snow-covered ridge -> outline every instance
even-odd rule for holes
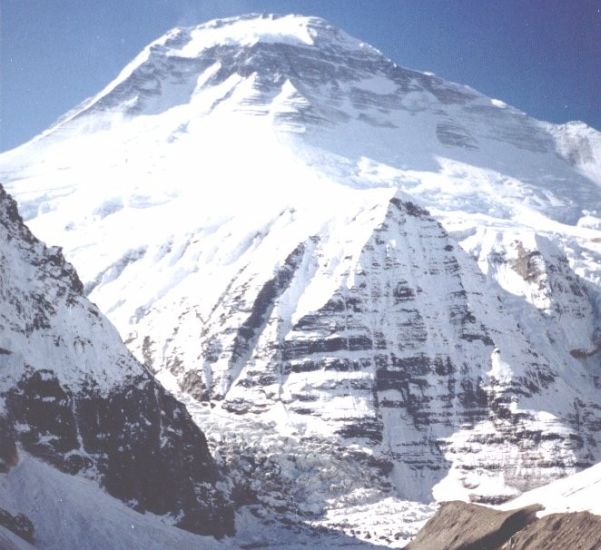
[[[224,496],[215,486],[219,478],[204,436],[191,420],[185,408],[163,389],[132,356],[109,321],[83,295],[83,286],[72,266],[66,262],[59,248],[48,248],[35,238],[21,220],[15,201],[0,187],[0,475],[0,495],[5,483],[10,483],[24,451],[43,460],[58,470],[92,480],[98,492],[102,487],[111,495],[142,511],[152,511],[168,522],[197,533],[221,535],[233,533],[233,515]],[[29,506],[36,496],[28,493],[21,498]]]
[[[65,261],[59,247],[48,248],[35,238],[23,223],[13,199],[0,187],[0,229],[3,300],[0,304],[0,318],[3,328],[0,338],[0,346],[5,352],[0,358],[3,366],[0,376],[0,391],[4,392],[19,381],[27,365],[39,370],[49,365],[64,365],[57,373],[65,385],[76,391],[93,379],[100,392],[106,395],[113,388],[140,373],[138,364],[122,346],[119,335],[94,305],[82,296],[83,286],[73,267]]]
[[[213,139],[230,134],[251,135],[261,125],[263,134],[276,132],[278,142],[288,141],[307,163],[321,165],[326,152],[329,174],[352,186],[398,185],[431,208],[461,209],[502,218],[518,215],[525,205],[559,221],[575,224],[583,214],[581,204],[594,214],[600,208],[599,131],[576,124],[560,126],[539,122],[468,87],[399,66],[377,51],[317,18],[297,16],[249,16],[216,21],[195,27],[174,29],[146,47],[105,89],[66,115],[59,122],[31,142],[2,156],[0,175],[14,194],[9,182],[32,154],[45,159],[44,173],[54,169],[63,195],[69,181],[80,181],[95,172],[104,180],[118,181],[125,172],[136,178],[139,170],[147,170],[149,157],[154,157],[152,175],[180,172],[190,150],[196,147],[210,159],[214,156]],[[33,205],[22,205],[27,218]],[[445,183],[453,179],[453,191]],[[503,206],[496,198],[503,193]]]
[[[585,511],[601,515],[601,502],[599,498],[599,493],[601,489],[601,464],[597,464],[578,473],[566,477],[525,493],[519,497],[504,504],[500,507],[507,510],[540,503],[544,509],[537,515],[542,516],[554,513],[561,513]]]
[[[350,36],[321,18],[298,15],[249,15],[217,20],[195,26],[174,28],[145,47],[104,89],[69,112],[39,137],[67,131],[75,125],[79,131],[112,126],[122,121],[123,115],[144,113],[153,114],[182,104],[203,104],[200,95],[209,103],[202,108],[211,110],[218,104],[237,108],[248,101],[265,107],[253,110],[260,113],[283,90],[283,86],[292,84],[311,106],[303,122],[338,124],[356,117],[373,126],[392,128],[396,123],[383,114],[400,109],[414,114],[436,108],[441,119],[435,129],[438,139],[447,145],[469,148],[478,147],[478,137],[511,142],[535,151],[546,150],[556,138],[559,153],[571,160],[577,157],[589,158],[588,153],[572,146],[566,151],[565,136],[574,134],[574,124],[554,125],[531,120],[523,113],[500,100],[487,97],[466,86],[443,80],[428,72],[419,72],[397,66],[376,49]],[[455,118],[453,110],[445,107],[462,106],[467,118],[484,116],[503,123],[497,132],[482,136],[474,135],[471,128]],[[102,121],[75,123],[81,116],[104,114]],[[381,74],[366,74],[362,69],[366,62]],[[287,57],[284,63],[272,56],[273,51]],[[327,76],[330,71],[336,72],[336,85]],[[245,88],[235,76],[249,81]],[[321,60],[313,59],[317,51]],[[335,90],[327,90],[332,83]]]

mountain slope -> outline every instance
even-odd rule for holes
[[[2,329],[0,352],[0,470],[4,489],[9,488],[21,461],[32,454],[60,471],[89,479],[140,512],[149,511],[164,517],[165,521],[198,533],[221,536],[233,533],[233,516],[224,495],[215,487],[219,477],[204,436],[192,422],[185,408],[163,389],[123,346],[116,332],[93,304],[82,295],[82,285],[72,266],[63,259],[60,248],[47,248],[32,235],[20,218],[15,203],[0,186],[0,322]],[[21,503],[35,498],[29,491],[19,496]],[[3,503],[10,497],[3,491]]]
[[[409,518],[401,535],[393,523],[349,525],[348,517],[369,516],[368,510],[406,510],[402,498],[423,502],[454,497],[495,503],[599,461],[601,401],[599,397],[601,221],[600,133],[582,124],[550,125],[462,85],[398,66],[379,52],[315,17],[244,16],[171,31],[144,49],[113,82],[30,143],[0,156],[0,173],[36,232],[61,245],[82,276],[86,292],[112,320],[134,353],[185,402],[230,470],[239,504],[255,506],[259,515],[343,530],[398,545],[416,531]],[[419,523],[432,510],[422,504],[405,511]]]

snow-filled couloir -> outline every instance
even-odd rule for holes
[[[583,123],[550,125],[468,87],[396,65],[378,51],[316,17],[245,16],[174,29],[145,48],[103,91],[74,109],[34,140],[0,156],[0,174],[32,228],[45,240],[61,246],[82,277],[88,295],[113,322],[136,355],[183,398],[237,479],[239,503],[257,504],[287,518],[351,531],[360,506],[402,512],[402,499],[425,502],[452,497],[495,503],[599,461],[601,413],[600,383],[601,136]],[[395,522],[357,528],[360,537],[371,531],[394,545]],[[410,512],[417,521],[428,513],[424,506]]]

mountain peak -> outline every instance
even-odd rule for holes
[[[155,43],[169,42],[172,37],[184,37],[188,40],[186,47],[186,54],[198,53],[214,45],[226,45],[236,43],[248,46],[258,42],[267,43],[277,43],[312,46],[330,42],[341,44],[347,47],[365,47],[365,45],[338,28],[332,25],[326,20],[318,17],[293,14],[284,15],[264,14],[250,14],[241,16],[213,20],[196,26],[172,29]]]
[[[353,37],[320,17],[297,15],[249,14],[241,16],[213,20],[194,26],[173,28],[149,44],[129,63],[125,66],[117,77],[95,96],[89,98],[59,119],[42,137],[84,115],[111,112],[120,114],[157,114],[178,104],[187,103],[195,93],[225,83],[223,92],[227,94],[229,85],[235,86],[240,83],[228,77],[236,75],[247,81],[255,72],[275,80],[274,84],[278,89],[291,75],[303,79],[302,65],[313,64],[313,76],[326,70],[331,80],[357,70],[357,62],[364,71],[366,61],[394,65],[375,48]],[[302,51],[310,51],[309,60],[303,58]],[[355,58],[355,63],[348,62],[346,58]],[[268,94],[268,100],[278,94]],[[302,67],[297,75],[297,66]]]

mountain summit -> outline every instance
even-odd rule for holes
[[[192,103],[209,111],[239,108],[247,102],[250,111],[255,104],[257,113],[266,114],[275,97],[293,100],[296,85],[300,85],[299,97],[313,89],[309,96],[320,97],[315,92],[343,92],[338,85],[344,81],[354,81],[363,76],[370,78],[374,69],[379,65],[383,72],[390,72],[394,65],[372,47],[353,38],[319,18],[295,16],[248,16],[215,21],[195,27],[175,28],[147,46],[104,90],[75,109],[58,122],[59,127],[78,117],[100,112],[135,114],[156,114],[180,105]],[[332,121],[344,114],[342,109],[329,108]],[[313,109],[325,108],[324,102],[317,102]],[[327,121],[325,110],[317,120]],[[209,99],[208,91],[214,96]]]
[[[587,210],[599,210],[601,138],[598,132],[581,124],[553,125],[538,121],[498,100],[485,96],[464,85],[452,83],[432,75],[399,67],[376,49],[353,38],[319,18],[296,16],[248,16],[215,21],[194,27],[174,29],[147,46],[106,88],[67,114],[24,149],[39,154],[71,139],[77,139],[79,161],[94,172],[119,164],[129,169],[133,160],[148,164],[147,158],[136,159],[135,150],[156,159],[171,174],[181,163],[166,168],[165,164],[177,151],[187,157],[190,147],[211,158],[217,153],[210,147],[216,138],[215,150],[242,149],[255,158],[262,153],[253,149],[258,130],[271,135],[274,127],[289,140],[301,139],[305,160],[319,163],[324,150],[333,154],[334,171],[349,185],[381,185],[385,179],[416,193],[415,178],[406,174],[412,170],[445,174],[445,182],[459,162],[509,175],[513,201],[503,189],[506,181],[487,174],[485,185],[457,187],[451,195],[439,178],[431,178],[427,190],[417,189],[427,205],[456,207],[500,215],[496,195],[503,194],[514,210],[525,204],[557,220],[575,223],[582,214],[577,205],[587,205]],[[399,169],[400,173],[376,175],[379,164]],[[7,160],[23,158],[23,147],[4,155]],[[104,159],[99,164],[93,152],[102,150]],[[172,154],[165,155],[161,148],[167,143]],[[79,163],[68,162],[70,172]],[[448,200],[441,204],[440,194]]]
[[[87,294],[115,324],[135,355],[184,401],[229,468],[239,502],[268,518],[329,527],[400,545],[429,513],[432,499],[461,498],[478,502],[498,502],[601,460],[601,410],[599,360],[601,349],[601,138],[599,132],[580,123],[551,125],[465,86],[396,65],[378,51],[315,17],[246,16],[175,29],[146,47],[112,83],[32,141],[0,156],[0,174],[35,233],[62,248],[81,276]],[[400,517],[407,533],[397,532]]]

